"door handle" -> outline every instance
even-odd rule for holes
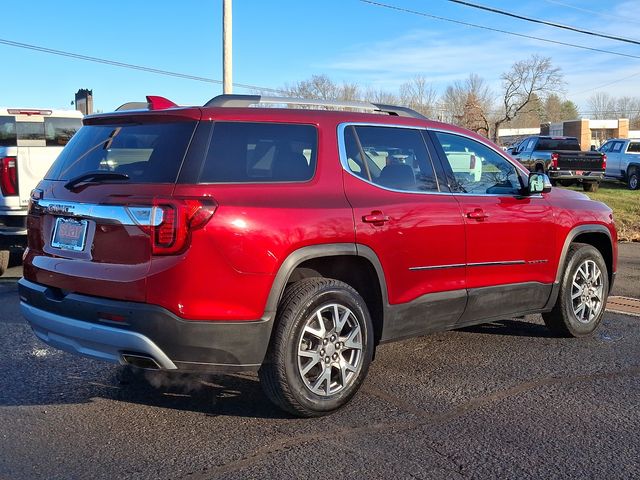
[[[369,214],[362,217],[362,221],[366,223],[370,223],[376,226],[381,226],[390,220],[390,216],[385,215],[382,211],[376,210]]]
[[[466,214],[467,218],[474,219],[480,221],[481,221],[488,218],[489,216],[488,214],[484,212],[481,208],[477,208],[472,211]]]

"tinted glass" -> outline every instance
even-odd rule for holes
[[[17,140],[44,140],[45,136],[44,123],[42,122],[16,122]]]
[[[86,172],[104,171],[128,174],[132,183],[167,183],[175,181],[195,127],[195,122],[178,122],[136,125],[84,126],[71,139],[52,166],[45,178],[52,180],[68,180]]]
[[[618,153],[622,151],[623,143],[624,142],[614,142],[610,150],[611,153]]]
[[[604,152],[608,152],[610,149],[613,143],[614,142],[607,142],[598,149],[599,151]]]
[[[557,150],[580,151],[581,149],[577,139],[560,139],[544,138],[540,138],[536,148],[537,151],[550,151]]]
[[[217,122],[214,126],[212,137],[206,158],[198,181],[202,183],[238,183],[306,181],[312,178],[315,172],[317,151],[317,135],[315,127],[308,125],[231,122]]]
[[[525,150],[529,151],[533,150],[536,140],[534,137],[527,142]]]
[[[17,146],[15,119],[13,116],[0,116],[0,146]]]
[[[517,170],[514,165],[496,152],[481,143],[466,137],[440,132],[435,133],[451,168],[456,182],[456,190],[463,193],[480,194],[517,194],[522,188]]]
[[[81,120],[77,118],[57,118],[45,118],[44,122],[46,145],[49,146],[62,146],[66,145],[74,134],[81,128],[82,124]]]
[[[640,143],[638,142],[634,142],[630,143],[627,149],[627,152],[634,153],[640,153]]]
[[[345,128],[345,151],[349,169],[356,175],[381,186],[398,190],[415,191],[438,191],[438,186],[432,163],[420,131],[415,129],[367,126],[357,126]],[[360,142],[365,159],[363,160],[361,152],[356,140],[356,134]]]

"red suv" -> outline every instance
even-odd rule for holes
[[[550,330],[561,336],[589,335],[599,325],[616,270],[617,238],[610,208],[574,191],[552,189],[543,173],[531,173],[484,138],[464,129],[428,120],[407,108],[357,102],[339,103],[245,96],[218,96],[202,107],[179,107],[160,97],[148,97],[148,108],[89,116],[32,194],[28,222],[28,242],[20,288],[21,309],[38,337],[54,347],[104,360],[151,369],[217,372],[257,369],[266,393],[277,405],[297,415],[314,416],[330,412],[347,403],[363,382],[377,345],[394,340],[541,311]],[[305,103],[307,108],[248,108],[263,103],[282,104]]]

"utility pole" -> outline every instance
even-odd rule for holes
[[[232,0],[223,0],[223,94],[232,94]]]

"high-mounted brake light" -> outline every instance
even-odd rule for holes
[[[605,170],[606,170],[607,162],[607,155],[603,153],[602,156],[602,169]]]
[[[217,205],[212,199],[206,198],[167,199],[155,198],[151,207],[133,206],[128,208],[130,214],[136,222],[150,237],[152,245],[152,251],[154,255],[168,255],[177,254],[184,251],[189,241],[192,231],[203,228],[215,212]]]
[[[178,107],[178,105],[171,101],[163,97],[159,96],[146,96],[147,101],[149,110],[161,110]]]
[[[3,196],[14,196],[18,195],[17,168],[17,157],[2,157],[0,160],[0,186]]]
[[[551,164],[552,168],[557,169],[558,167],[558,163],[559,157],[558,153],[555,153],[555,152],[551,154]]]
[[[14,115],[25,115],[29,116],[34,115],[51,115],[52,111],[51,110],[29,109],[7,109],[8,113]]]

